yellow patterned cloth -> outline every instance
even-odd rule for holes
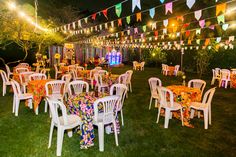
[[[167,86],[167,88],[171,90],[173,92],[174,96],[174,101],[181,104],[184,108],[183,117],[184,115],[184,125],[189,127],[193,127],[194,126],[190,124],[190,109],[189,107],[191,102],[200,102],[201,100],[201,90],[196,88],[192,88],[180,85],[173,85],[171,86]],[[179,119],[180,119],[180,115],[179,112],[174,112],[173,116]]]
[[[169,69],[168,74],[169,75],[171,75],[169,76],[174,75],[175,66],[168,66],[168,71]]]

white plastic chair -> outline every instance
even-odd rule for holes
[[[94,69],[90,70],[90,73],[89,78],[86,79],[90,81],[91,88],[93,89],[94,83],[94,74],[97,73],[98,70]]]
[[[133,70],[128,70],[129,71],[126,71],[127,76],[128,75],[127,83],[128,91],[130,91],[132,94],[132,85],[131,81],[132,83],[132,78]]]
[[[102,67],[98,66],[93,69],[99,70],[102,70]]]
[[[104,126],[112,123],[114,127],[114,131],[115,137],[116,146],[118,146],[118,138],[116,124],[116,117],[117,113],[116,110],[116,106],[119,102],[120,97],[118,96],[107,96],[96,100],[94,103],[94,115],[93,124],[97,126],[98,126],[99,147],[99,151],[104,151]],[[99,112],[98,106],[99,106],[102,105],[103,107],[103,112]]]
[[[138,62],[137,61],[133,61],[133,70],[137,70],[137,67],[136,66]]]
[[[54,126],[57,127],[57,148],[56,152],[57,156],[61,156],[63,141],[64,135],[64,131],[67,130],[68,130],[68,136],[71,137],[72,137],[72,129],[77,127],[82,124],[81,119],[79,116],[75,115],[68,115],[67,113],[66,106],[61,102],[57,100],[52,100],[54,99],[47,98],[49,105],[52,117],[51,122],[51,124],[49,136],[49,141],[48,148],[50,148],[51,147],[53,131],[54,130]],[[59,116],[58,108],[61,110],[62,116]]]
[[[30,80],[29,76],[35,73],[33,72],[21,72],[19,75],[20,79],[20,83],[23,88],[23,92],[26,93],[26,88],[28,84],[28,83]]]
[[[173,93],[172,91],[164,87],[159,87],[161,86],[157,87],[160,99],[160,106],[158,112],[157,121],[156,123],[160,122],[159,121],[160,113],[162,108],[166,109],[165,110],[165,119],[164,128],[168,128],[169,120],[170,118],[171,120],[171,113],[172,111],[176,111],[180,110],[182,125],[183,127],[183,115],[182,108],[181,104],[174,102],[174,98]]]
[[[21,74],[19,73],[25,72],[29,72],[29,69],[27,68],[16,68],[16,73]]]
[[[55,72],[55,79],[59,78],[58,77],[58,74],[62,74],[62,71],[59,71],[57,66],[58,65],[54,64]]]
[[[216,79],[217,80],[218,80],[219,83],[221,78],[221,75],[218,74],[215,69],[212,69],[213,74],[212,78],[211,85],[214,85]]]
[[[208,122],[211,126],[211,104],[213,96],[215,92],[215,88],[216,90],[215,86],[214,88],[209,89],[204,95],[202,102],[192,102],[190,103],[190,107],[191,111],[190,118],[193,118],[194,116],[194,110],[203,111],[204,119],[204,128],[207,129],[208,129]]]
[[[30,81],[35,80],[46,80],[47,78],[48,77],[44,74],[40,73],[34,73],[30,75],[29,74],[29,79]]]
[[[15,113],[15,116],[18,116],[19,109],[19,105],[21,100],[28,100],[28,105],[30,108],[31,110],[32,108],[32,104],[33,94],[31,93],[23,93],[21,92],[19,83],[14,80],[11,80],[11,84],[13,89],[14,94],[13,99],[13,113]]]
[[[11,82],[10,82],[8,77],[6,73],[4,72],[6,71],[0,70],[0,72],[2,79],[3,82],[2,91],[3,96],[5,96],[6,92],[6,89],[8,85],[11,85]]]
[[[140,63],[141,65],[140,70],[143,71],[144,71],[145,62],[144,61]]]
[[[80,66],[76,66],[76,71],[81,71],[85,70],[84,67]]]
[[[117,106],[117,112],[120,112],[121,114],[122,126],[124,126],[123,112],[122,110],[126,94],[128,89],[127,86],[126,86],[123,84],[113,84],[110,89],[110,95],[116,95],[120,97],[120,101],[118,102],[120,102]]]
[[[6,69],[8,78],[10,79],[10,76],[13,75],[13,72],[10,71],[10,67],[6,64],[5,65]]]
[[[69,95],[73,95],[75,94],[77,95],[83,92],[84,87],[85,88],[85,92],[89,92],[89,84],[87,82],[80,80],[75,80],[77,81],[73,81],[68,84],[68,87]]]
[[[125,73],[120,75],[119,74],[118,81],[120,84],[123,84],[127,86],[128,78],[128,74]]]
[[[221,69],[221,78],[219,83],[219,87],[223,86],[222,85],[222,83],[224,83],[224,87],[227,88],[228,84],[230,81],[230,70],[226,69]]]
[[[163,66],[163,75],[167,76],[169,71],[169,66],[165,64]]]
[[[149,106],[149,111],[151,108],[153,98],[155,101],[155,105],[156,107],[159,100],[160,102],[160,98],[159,96],[157,87],[160,86],[162,86],[162,83],[160,79],[155,77],[150,77],[152,78],[148,78],[150,79],[148,80],[151,93],[150,101]]]
[[[180,66],[181,65],[175,65],[174,75],[177,76]]]
[[[201,98],[206,85],[206,82],[204,80],[198,79],[193,79],[188,82],[188,87],[197,88],[201,90]]]
[[[44,67],[43,69],[41,69],[40,73],[45,74],[46,76],[47,71]]]
[[[104,88],[108,88],[109,91],[109,85],[108,84],[103,82],[102,77],[102,76],[97,73],[95,73],[94,76],[94,78],[96,82],[96,87],[97,87],[99,92],[102,92],[100,91],[104,92]]]
[[[59,80],[52,80],[54,81],[50,81],[45,84],[46,94],[47,97],[51,99],[60,100],[62,103],[63,101],[63,99],[65,91],[65,81]],[[48,104],[47,106],[47,101],[45,101],[45,112],[47,112]]]
[[[68,85],[70,82],[72,77],[70,73],[62,75],[61,80],[65,81],[65,94],[64,94],[66,101],[68,97],[67,97],[69,92],[68,89]]]
[[[76,71],[76,65],[69,65],[68,68],[68,72],[72,72],[70,71],[74,70]]]
[[[82,80],[84,78],[82,77],[78,77],[77,72],[77,71],[73,69],[72,68],[70,72],[72,75],[72,77],[74,81],[77,80]]]

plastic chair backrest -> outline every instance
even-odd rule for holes
[[[221,69],[221,79],[228,80],[230,80],[230,70],[226,69]]]
[[[197,88],[201,90],[201,96],[205,88],[206,84],[207,83],[203,80],[199,79],[193,79],[188,82],[188,87]]]
[[[28,83],[30,80],[30,75],[34,74],[34,72],[22,72],[19,74],[20,78],[21,84],[24,83]]]
[[[116,106],[119,102],[120,97],[118,96],[112,95],[114,96],[108,96],[98,99],[94,102],[94,120],[97,121],[98,121],[98,114],[100,113],[99,110],[100,107],[98,106],[102,105],[103,113],[102,121],[105,125],[106,124],[113,122],[114,119],[117,113]]]
[[[21,95],[22,95],[19,83],[16,81],[12,79],[11,82],[12,87],[13,89],[14,95],[20,96]]]
[[[152,96],[154,94],[158,94],[157,86],[158,88],[158,86],[162,86],[162,83],[160,79],[155,77],[151,77],[150,79],[149,77],[148,83],[149,81],[149,85],[151,92]]]
[[[88,92],[89,92],[89,84],[87,82],[80,80],[75,80],[77,81],[73,81],[68,84],[69,92],[70,95],[77,94],[75,95],[82,93],[84,88],[85,88],[85,91]]]
[[[120,75],[119,74],[118,81],[121,85],[122,84],[126,85],[128,81],[128,74],[125,73]]]
[[[117,107],[118,112],[120,110],[121,110],[125,99],[128,88],[123,84],[113,84],[110,88],[110,95],[116,95],[120,97],[120,102],[118,106]]]
[[[132,78],[133,70],[129,70],[125,72],[127,73],[125,74],[129,74],[128,75],[127,83],[130,83]]]
[[[47,97],[48,98],[46,98],[49,104],[50,110],[52,115],[52,119],[55,124],[56,122],[56,124],[61,126],[63,125],[65,125],[63,126],[68,125],[68,117],[66,107],[61,101],[52,99]],[[59,108],[62,114],[63,122],[63,124],[60,123],[59,116],[60,118],[59,114],[58,109]]]
[[[207,91],[206,92],[204,95],[202,102],[203,104],[207,104],[210,105],[212,101],[212,99],[216,89],[216,87],[215,87],[213,88],[212,88]]]
[[[27,68],[16,68],[16,73],[29,72],[29,69]]]
[[[2,76],[3,83],[9,82],[9,78],[7,76],[6,72],[2,70],[0,70],[1,78]]]
[[[108,72],[105,70],[98,70],[98,74],[103,75],[108,75]]]
[[[44,74],[40,73],[36,73],[29,75],[29,79],[30,81],[35,80],[46,80],[47,78],[48,77]]]
[[[59,93],[62,97],[64,95],[65,87],[65,81],[59,80],[52,80],[54,81],[50,81],[45,84],[46,94],[46,96],[53,96],[54,94],[58,95]]]
[[[173,107],[174,102],[174,98],[173,93],[172,91],[164,87],[159,86],[157,87],[160,99],[160,104],[163,106],[168,106],[168,103],[170,103],[170,107]]]

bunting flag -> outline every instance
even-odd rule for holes
[[[210,25],[208,28],[212,30],[216,29],[215,28],[215,26],[214,25]]]
[[[70,24],[66,25],[68,26],[68,30],[70,30]]]
[[[194,5],[196,0],[186,0],[186,3],[189,8],[190,9],[191,9],[193,5]]]
[[[188,41],[188,45],[191,45],[192,41],[192,40],[189,39]]]
[[[196,34],[201,34],[201,29],[196,29]]]
[[[140,0],[132,0],[132,12],[134,12],[134,10],[136,7],[137,6],[141,11],[141,5]]]
[[[197,10],[199,11],[195,11],[194,14],[196,19],[199,20],[201,18],[202,14],[202,10]]]
[[[190,35],[190,31],[188,29],[185,34],[186,34],[186,38],[187,37]]]
[[[153,23],[152,24],[152,30],[156,29],[156,22],[155,22]]]
[[[190,24],[189,23],[185,23],[184,25],[183,23],[183,28],[187,28]]]
[[[217,17],[220,13],[224,14],[226,10],[226,3],[223,3],[216,6],[216,15]]]
[[[203,28],[205,27],[205,20],[200,20],[199,23],[200,27]]]
[[[177,21],[182,21],[183,22],[184,21],[184,17],[182,16],[177,16]]]
[[[200,43],[200,39],[197,39],[196,42],[199,46]]]
[[[122,18],[118,19],[118,26],[122,26],[122,19],[120,19]]]
[[[95,20],[96,18],[96,13],[92,14],[92,19]]]
[[[164,3],[165,0],[160,0],[161,3]]]
[[[154,18],[155,14],[155,8],[153,8],[149,10],[150,17],[153,18]]]
[[[118,3],[120,4],[115,5],[115,11],[117,16],[120,17],[122,10],[122,3]]]
[[[172,13],[172,10],[173,2],[168,2],[170,3],[166,3],[165,6],[165,14],[169,13],[168,12]]]
[[[221,39],[221,37],[217,37],[216,40],[217,43],[220,43]]]
[[[136,28],[138,27],[134,28],[134,33],[137,34],[138,34],[138,28]]]
[[[88,20],[87,16],[86,18],[84,18],[86,25],[88,21]]]
[[[229,38],[229,42],[234,41],[235,37],[234,36],[230,36]]]
[[[67,29],[66,25],[64,25],[64,31],[68,30]]]
[[[108,23],[105,23],[105,29],[108,29]]]
[[[225,23],[225,18],[223,13],[222,15],[218,16],[217,17],[218,24]]]
[[[105,10],[102,10],[103,15],[107,18],[105,19],[108,19],[107,14],[108,9],[103,9]]]
[[[127,30],[127,34],[130,35],[130,30]]]
[[[111,21],[111,26],[113,29],[114,25],[114,21]]]
[[[99,25],[100,30],[102,30],[102,24]]]
[[[176,35],[178,38],[180,36],[180,32],[177,32]]]
[[[158,37],[158,31],[154,31],[155,38],[156,37]]]
[[[168,19],[164,20],[163,19],[163,24],[166,28],[168,24]]]
[[[72,25],[73,25],[73,29],[77,28],[76,27],[75,22],[73,22]]]
[[[97,26],[95,26],[95,31],[97,31]]]
[[[229,24],[223,24],[222,27],[222,28],[225,32],[228,28]]]
[[[146,33],[146,25],[145,25],[142,27],[144,33],[145,31]]]
[[[136,21],[138,21],[136,22],[141,21],[141,12],[137,13],[136,14]]]
[[[205,41],[205,46],[209,45],[210,41],[210,39],[208,37]]]
[[[130,20],[130,16],[127,16],[126,19],[127,24],[130,24],[131,18]]]

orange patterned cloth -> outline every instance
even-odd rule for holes
[[[67,66],[61,66],[60,68],[60,72],[61,70],[63,75],[64,74],[68,72],[69,71],[69,67]]]
[[[231,88],[236,88],[236,74],[231,74],[230,78],[231,84]]]
[[[191,102],[200,102],[201,100],[201,90],[196,88],[192,88],[180,85],[173,85],[171,86],[167,86],[167,88],[171,90],[173,92],[174,96],[174,101],[180,103],[184,108],[183,117],[184,115],[184,125],[189,127],[193,127],[194,126],[190,124],[190,112],[189,114],[190,109],[189,106]],[[180,114],[178,112],[174,112],[173,116],[179,119],[180,119]]]
[[[43,97],[45,97],[46,93],[45,84],[50,81],[52,80],[49,79],[47,80],[36,80],[30,81],[28,82],[27,91],[28,93],[32,93],[33,95],[33,100],[34,110],[35,112],[38,107]]]
[[[20,75],[17,73],[13,73],[13,80],[17,81],[18,83],[22,82],[20,80]]]
[[[175,66],[168,66],[168,71],[169,69],[168,74],[169,75],[171,76],[174,75]]]
[[[81,71],[77,71],[77,73],[78,77],[89,78],[90,74],[90,71],[92,70],[79,70]]]

